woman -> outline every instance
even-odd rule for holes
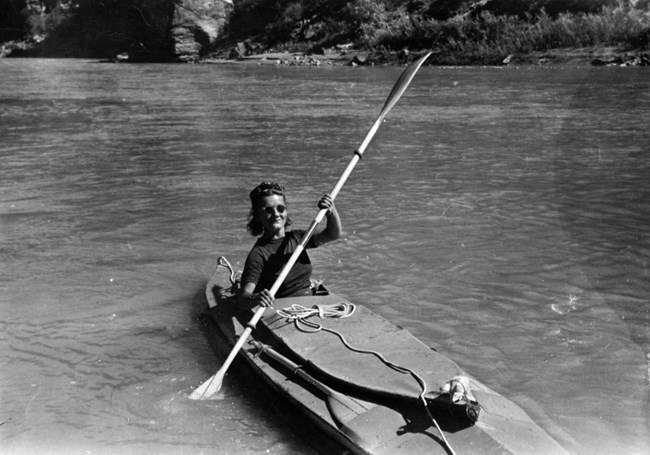
[[[284,190],[280,185],[270,182],[263,182],[250,193],[251,207],[247,228],[252,235],[261,236],[248,254],[241,278],[241,291],[238,302],[241,309],[250,309],[259,305],[272,306],[274,298],[269,291],[284,266],[301,241],[306,230],[286,230],[291,224],[288,212]],[[312,268],[307,252],[303,251],[277,292],[277,297],[287,297],[307,295],[311,294],[310,283]],[[330,195],[324,195],[318,203],[319,209],[328,209],[325,228],[313,234],[304,249],[314,248],[331,241],[338,239],[341,233],[341,222]]]

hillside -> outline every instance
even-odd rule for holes
[[[213,61],[217,59],[241,59],[259,54],[288,52],[312,57],[292,59],[291,63],[316,64],[324,61],[362,64],[401,63],[430,50],[434,52],[428,63],[450,65],[554,62],[572,59],[617,64],[650,64],[650,0],[273,0],[76,0],[0,0],[0,40],[3,44],[2,54],[14,56],[75,57],[138,61]]]

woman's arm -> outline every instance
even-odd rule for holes
[[[251,309],[257,306],[264,306],[269,307],[273,305],[274,300],[269,291],[265,289],[258,293],[254,293],[256,285],[255,283],[245,283],[239,296],[238,301],[238,307],[241,309]]]
[[[321,199],[318,204],[319,209],[327,209],[328,211],[326,217],[327,224],[325,228],[313,236],[314,243],[318,246],[335,240],[340,237],[342,230],[341,220],[330,196],[326,193]]]

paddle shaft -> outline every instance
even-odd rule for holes
[[[353,157],[333,189],[329,194],[333,202],[379,128],[385,117],[404,92],[417,71],[431,53],[428,53],[413,64],[405,69],[395,84],[384,105],[378,117],[359,148],[354,153]],[[218,372],[191,395],[191,398],[207,398],[220,389],[222,380],[237,354],[243,346],[258,322],[264,314],[266,307],[260,307],[254,314]],[[273,298],[277,292],[306,246],[317,226],[324,219],[328,209],[321,209],[304,235],[302,240],[285,265],[269,291]]]

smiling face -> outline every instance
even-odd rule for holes
[[[263,237],[276,239],[284,237],[285,233],[286,220],[288,215],[285,200],[283,196],[272,194],[274,195],[264,196],[261,204],[257,209],[257,216],[264,229]]]

